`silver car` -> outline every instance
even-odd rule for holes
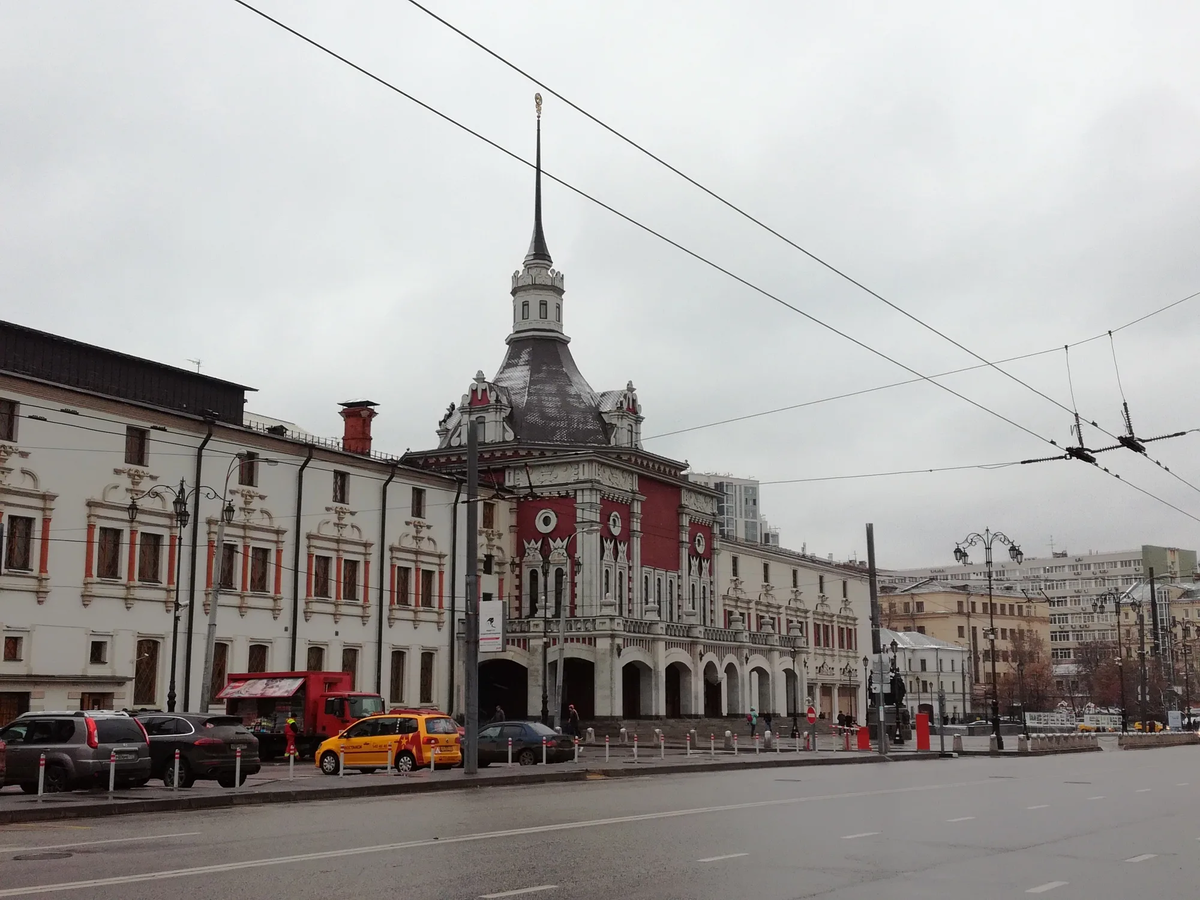
[[[149,742],[144,729],[137,720],[121,712],[105,711],[26,712],[0,730],[0,739],[7,744],[7,761],[4,784],[18,784],[25,793],[37,793],[40,758],[45,754],[44,791],[50,793],[97,786],[107,786],[111,760],[115,771],[115,786],[122,788],[144,785],[150,779],[151,767]]]

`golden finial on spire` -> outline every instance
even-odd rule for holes
[[[537,118],[540,120],[542,109],[542,97],[540,93],[535,93],[535,98],[534,96]]]

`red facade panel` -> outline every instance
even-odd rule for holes
[[[573,497],[548,497],[519,501],[517,513],[518,535],[518,554],[524,555],[525,541],[538,541],[542,538],[548,536],[554,539],[564,539],[573,534],[576,528],[575,501]],[[554,528],[547,536],[537,529],[537,516],[544,509],[550,509],[558,519]],[[572,541],[570,554],[574,555],[575,546]]]
[[[641,561],[644,566],[670,571],[678,571],[680,559],[679,546],[679,508],[681,504],[681,489],[676,486],[655,480],[643,474],[638,477],[639,490],[645,498],[642,504],[642,516]]]

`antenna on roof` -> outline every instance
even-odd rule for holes
[[[196,366],[196,372],[199,373],[201,368],[202,360],[198,358],[189,358],[186,360]]]

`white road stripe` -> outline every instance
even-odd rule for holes
[[[491,900],[491,898],[500,898],[527,894],[549,890],[556,889],[558,885],[542,885],[537,886],[495,893],[480,895],[481,900]]]
[[[735,858],[748,856],[748,852],[741,852],[699,859],[697,862],[705,863],[725,860]]]
[[[1091,801],[1105,799],[1105,795],[1097,795],[1099,796],[1095,796],[1087,798],[1089,800],[1093,800]]]
[[[34,895],[154,881],[364,855],[432,846],[441,846],[610,825],[752,809],[801,804],[810,802],[903,794],[990,784],[988,778],[973,781],[860,791],[792,798],[781,798],[724,805],[561,823],[379,845],[354,847],[277,857],[265,858],[86,880],[0,889],[0,898]]]
[[[1134,792],[1138,792],[1137,793],[1149,792],[1153,789],[1147,788],[1144,789],[1139,789]]]
[[[1043,893],[1068,884],[1068,882],[1062,881],[1052,881],[1026,890],[1026,893],[1033,894]]]
[[[1037,805],[1030,806],[1025,809],[1029,810],[1035,810],[1039,809],[1048,808],[1050,804],[1041,804]]]
[[[0,847],[0,852],[25,852],[63,849],[79,847],[111,844],[125,842],[162,840],[182,837],[199,836],[202,832],[190,832],[186,833],[179,833],[132,837],[91,841],[60,844],[54,845],[44,845]]]
[[[947,820],[947,822],[954,823],[973,820],[977,817],[971,816],[962,816],[964,817],[952,818]]]
[[[859,833],[847,835],[842,836],[842,839],[855,839],[870,836],[874,836],[880,834],[880,832],[867,832],[863,833]]]
[[[1176,786],[1178,787],[1189,786],[1190,783],[1186,782],[1182,782],[1184,783],[1177,783]]]
[[[1124,860],[1128,863],[1136,863],[1148,860],[1154,858],[1156,858],[1157,854],[1143,854]]]

